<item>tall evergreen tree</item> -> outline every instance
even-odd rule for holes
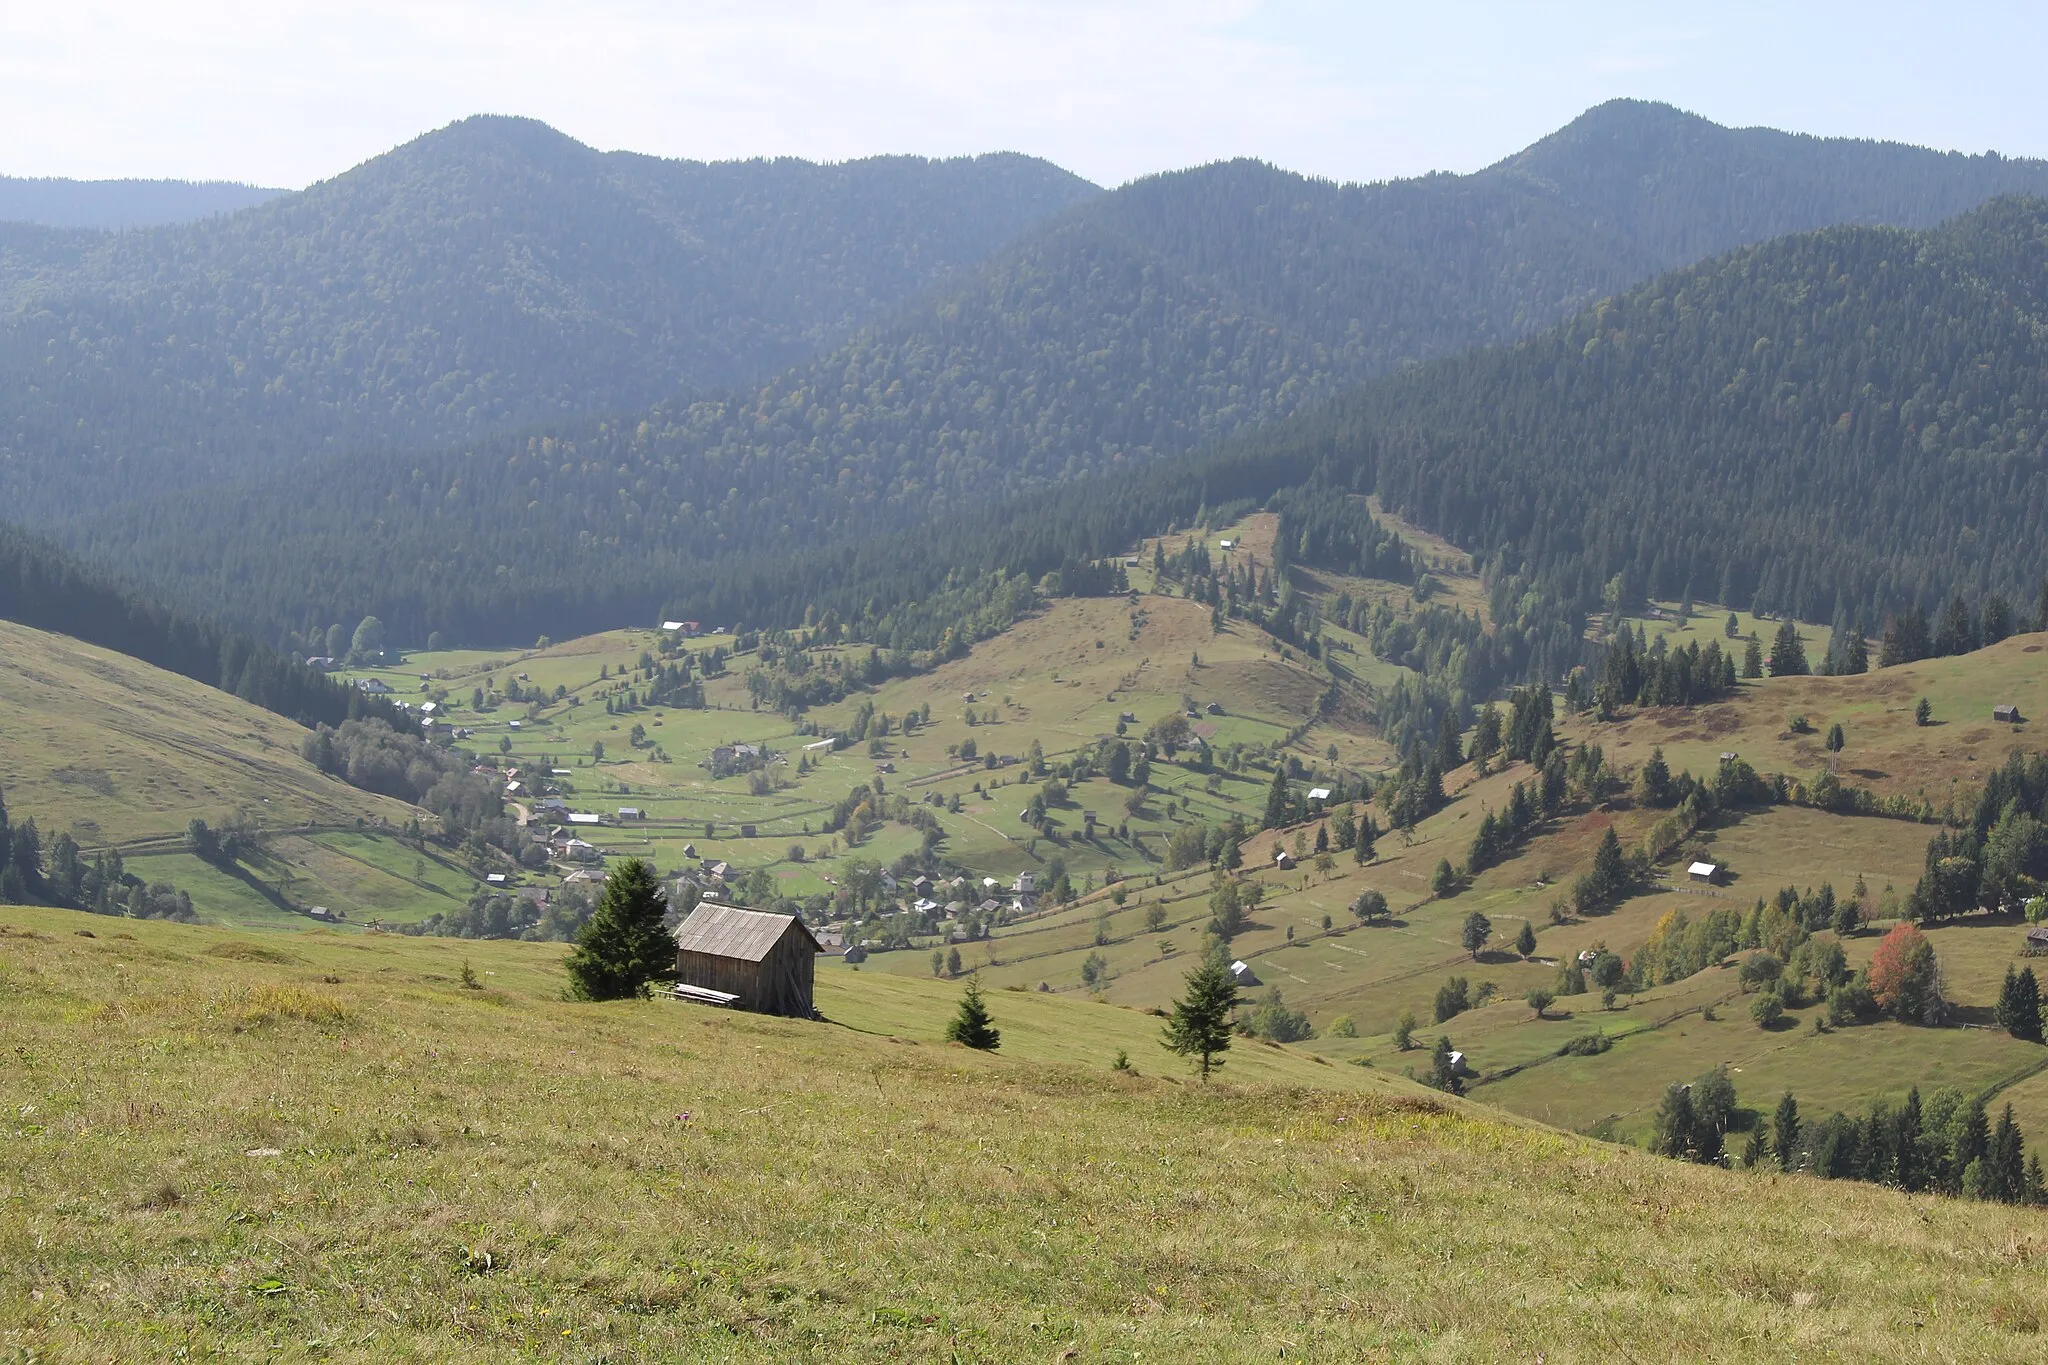
[[[1185,978],[1185,993],[1174,1005],[1163,1031],[1162,1045],[1178,1055],[1191,1059],[1204,1083],[1223,1064],[1222,1055],[1231,1047],[1232,1029],[1231,1015],[1236,1002],[1236,986],[1220,954],[1213,954]]]
[[[1276,758],[1273,780],[1270,785],[1262,818],[1262,826],[1267,829],[1277,829],[1287,824],[1290,806],[1284,758]]]
[[[2023,1140],[2015,1120],[2011,1104],[2007,1103],[1990,1138],[1984,1158],[1984,1193],[1987,1198],[2008,1203],[2018,1202],[2024,1190],[2026,1173]]]
[[[1789,1089],[1783,1095],[1776,1108],[1772,1122],[1772,1152],[1782,1169],[1789,1171],[1795,1168],[1798,1157],[1801,1128],[1797,1103]]]
[[[1807,675],[1811,670],[1805,653],[1803,641],[1793,621],[1788,617],[1781,625],[1774,639],[1768,662],[1771,677]]]
[[[2008,965],[1995,1010],[1996,1021],[2014,1038],[2037,1042],[2042,1040],[2042,1025],[2038,984],[2030,966],[2021,972]]]
[[[1649,1150],[1656,1154],[1679,1159],[1689,1159],[1694,1155],[1696,1142],[1695,1121],[1689,1085],[1674,1083],[1668,1089],[1654,1118]]]
[[[609,874],[599,906],[578,935],[577,944],[566,961],[574,997],[594,1002],[642,995],[653,982],[674,974],[676,945],[664,927],[666,901],[650,865],[641,859],[628,859]]]

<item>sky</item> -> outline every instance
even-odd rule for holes
[[[782,154],[834,161],[881,153],[955,155],[1004,149],[1042,156],[1102,184],[1242,154],[1341,181],[1476,169],[1512,153],[1601,101],[1622,96],[1666,101],[1726,124],[1889,139],[1949,149],[2048,156],[2048,88],[2036,68],[2048,45],[2048,4],[1708,0],[1663,4],[1337,0],[743,0],[583,0],[10,0],[0,8],[0,175],[232,179],[296,189],[475,112],[534,116],[596,147],[704,160]]]

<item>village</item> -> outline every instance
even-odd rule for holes
[[[1199,603],[1132,592],[1128,599],[1070,599],[961,661],[863,686],[838,699],[777,714],[749,682],[800,653],[810,673],[870,651],[677,620],[518,652],[446,651],[311,661],[417,717],[426,733],[476,755],[474,771],[497,783],[521,833],[522,855],[477,865],[480,895],[508,899],[510,926],[573,923],[559,903],[588,907],[611,864],[633,856],[654,865],[677,907],[707,898],[801,914],[826,952],[860,963],[868,954],[968,945],[1133,877],[1175,876],[1207,855],[1175,848],[1176,835],[1257,825],[1269,776],[1254,765],[1291,742],[1324,754],[1298,769],[1309,801],[1365,787],[1364,765],[1385,762],[1386,750],[1355,724],[1319,723],[1315,711],[1329,677],[1251,628],[1216,629]]]

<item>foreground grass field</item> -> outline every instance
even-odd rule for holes
[[[1691,1168],[1431,1100],[1390,1079],[1361,1094],[1296,1085],[1192,1084],[1153,1047],[1134,1077],[1089,1062],[1114,1030],[1157,1022],[1103,1005],[994,994],[1022,1054],[1081,1037],[1081,1066],[933,1044],[953,990],[847,972],[827,979],[821,1005],[844,1025],[771,1020],[660,1004],[564,1004],[557,947],[309,933],[270,935],[1,909],[0,1346],[17,1359],[1116,1360],[2020,1359],[2038,1354],[2042,1319],[2037,1216],[1859,1187]]]

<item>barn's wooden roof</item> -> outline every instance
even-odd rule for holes
[[[674,931],[674,935],[679,951],[695,952],[759,963],[772,951],[793,925],[815,952],[823,951],[810,931],[794,916],[768,913],[704,899]]]

